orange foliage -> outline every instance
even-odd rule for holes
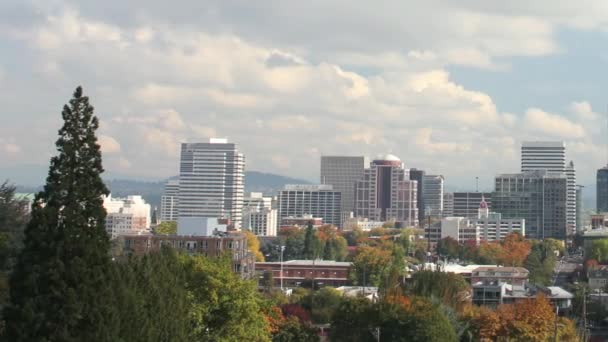
[[[282,312],[280,308],[276,306],[273,306],[270,311],[264,314],[264,319],[266,320],[268,329],[271,334],[274,334],[279,331],[280,327],[286,322],[286,319]]]
[[[461,316],[465,321],[469,322],[472,331],[475,336],[477,336],[480,342],[489,342],[495,340],[502,328],[501,320],[498,314],[494,311],[486,307],[481,307],[473,305],[467,305],[462,309]]]
[[[522,267],[527,257],[531,250],[531,244],[523,238],[520,234],[516,233],[511,233],[504,238],[502,242],[502,248],[498,256],[498,260],[502,265],[509,266],[517,266]]]
[[[396,294],[391,294],[387,295],[384,299],[386,303],[400,306],[404,308],[408,308],[411,304],[411,300],[407,297],[403,295],[394,293]]]
[[[503,323],[500,336],[506,336],[516,340],[535,341],[545,341],[550,337],[553,332],[556,316],[553,308],[548,299],[541,295],[535,299],[522,301],[512,304],[503,305],[499,306],[496,312]]]
[[[316,233],[317,239],[324,242],[334,239],[337,235],[337,228],[331,225],[324,225],[322,226],[317,228]]]

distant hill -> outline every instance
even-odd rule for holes
[[[160,207],[160,201],[166,180],[153,182],[121,179],[106,180],[105,182],[114,197],[121,197],[129,195],[140,195],[153,206]],[[287,177],[279,175],[254,171],[249,171],[245,173],[245,192],[262,192],[268,195],[273,195],[286,184],[310,184],[309,181]],[[21,187],[17,187],[20,192],[36,192],[40,190],[40,187]]]

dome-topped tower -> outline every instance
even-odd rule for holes
[[[483,218],[487,218],[489,215],[489,210],[487,202],[486,203],[485,198],[482,194],[482,199],[479,205],[478,212],[478,217],[479,219]]]

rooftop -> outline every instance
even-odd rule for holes
[[[283,265],[294,266],[331,266],[348,267],[352,266],[352,262],[341,262],[330,260],[290,260],[285,262],[284,260]],[[279,265],[282,263],[280,262],[256,262],[256,264]]]

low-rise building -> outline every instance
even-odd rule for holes
[[[599,265],[590,268],[587,273],[588,281],[589,286],[590,290],[604,290],[608,284],[608,266],[603,265]]]
[[[486,281],[473,284],[473,303],[477,305],[481,305],[493,307],[503,304],[509,304],[516,303],[520,301],[533,299],[540,295],[544,296],[550,301],[553,306],[556,306],[561,314],[566,314],[572,309],[572,301],[574,295],[560,287],[552,286],[547,287],[528,284],[518,285],[514,285],[502,282],[492,281]]]
[[[287,217],[281,219],[280,226],[281,228],[288,227],[307,227],[312,221],[313,227],[319,227],[323,225],[323,218],[311,216],[313,215],[306,215],[295,217],[291,216]]]
[[[593,230],[598,229],[603,229],[608,227],[608,214],[606,213],[599,213],[601,214],[597,214],[591,215],[591,227]]]
[[[233,264],[233,271],[239,274],[244,278],[251,278],[255,270],[254,259],[252,253],[248,250],[246,237],[243,234],[235,232],[223,233],[221,232],[213,236],[186,236],[174,235],[170,236],[162,235],[125,235],[120,237],[122,244],[123,250],[126,254],[143,255],[147,253],[160,250],[161,246],[169,246],[177,250],[183,251],[193,254],[198,254],[210,257],[218,257],[228,252],[232,256]]]
[[[250,196],[244,198],[243,213],[243,221],[242,228],[252,231],[256,236],[277,236],[278,216],[278,211],[272,208],[272,197],[264,197],[262,193],[257,192],[253,192],[248,195]]]
[[[491,266],[490,267],[485,266],[473,269],[471,276],[471,284],[492,282],[499,283],[505,283],[513,285],[523,285],[528,282],[529,271],[522,267],[513,267]]]
[[[592,247],[594,241],[606,238],[608,238],[608,228],[598,228],[600,229],[595,229],[584,231],[581,237],[582,239],[583,245],[584,257],[587,259],[591,258]]]
[[[379,228],[383,226],[385,222],[379,221],[373,221],[366,218],[349,218],[344,221],[343,226],[343,230],[352,230],[358,227],[360,229],[364,231],[369,231],[375,228]]]
[[[340,292],[343,296],[350,297],[364,297],[373,302],[377,302],[379,298],[378,291],[378,287],[362,286],[341,286],[335,289]]]
[[[281,279],[284,287],[298,287],[309,282],[314,288],[326,286],[337,287],[350,285],[349,273],[352,267],[352,262],[342,262],[326,260],[291,260],[282,262],[256,262],[255,266],[258,273],[271,272],[274,280],[275,286],[281,286]]]

